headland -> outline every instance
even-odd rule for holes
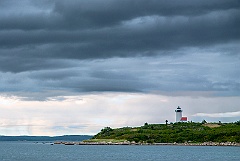
[[[142,126],[138,127],[126,127],[118,128],[114,129],[110,127],[105,127],[97,134],[91,139],[80,142],[75,144],[82,145],[177,145],[184,146],[182,145],[193,146],[240,146],[240,121],[232,123],[208,123],[204,122],[200,123],[190,122],[179,122],[167,124],[150,124],[146,123]]]

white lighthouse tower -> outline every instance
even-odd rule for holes
[[[178,106],[179,107],[175,110],[176,114],[176,122],[180,122],[182,118],[182,111],[180,107]]]

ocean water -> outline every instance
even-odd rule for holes
[[[215,161],[240,161],[240,147],[225,147],[203,146],[153,146],[117,145],[74,145],[56,145],[28,142],[0,142],[0,161],[159,161]]]

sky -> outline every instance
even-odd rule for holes
[[[114,128],[130,126],[142,126],[145,122],[154,123],[175,122],[175,110],[179,105],[183,110],[183,116],[187,116],[189,121],[200,122],[204,119],[208,122],[234,122],[240,119],[240,0],[232,0],[140,0],[73,0],[69,1],[59,0],[0,0],[0,135],[47,135],[51,136],[77,134],[87,134],[94,135],[107,126]]]

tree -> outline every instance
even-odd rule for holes
[[[168,120],[165,121],[167,126],[168,123]]]
[[[238,121],[235,122],[236,125],[240,125],[240,120]]]
[[[203,124],[207,123],[207,121],[205,120],[203,120],[202,123]]]
[[[222,124],[220,120],[218,124],[219,125],[221,125]]]
[[[114,130],[110,127],[106,127],[100,131],[102,132],[100,133],[107,135],[109,135],[110,132]]]

